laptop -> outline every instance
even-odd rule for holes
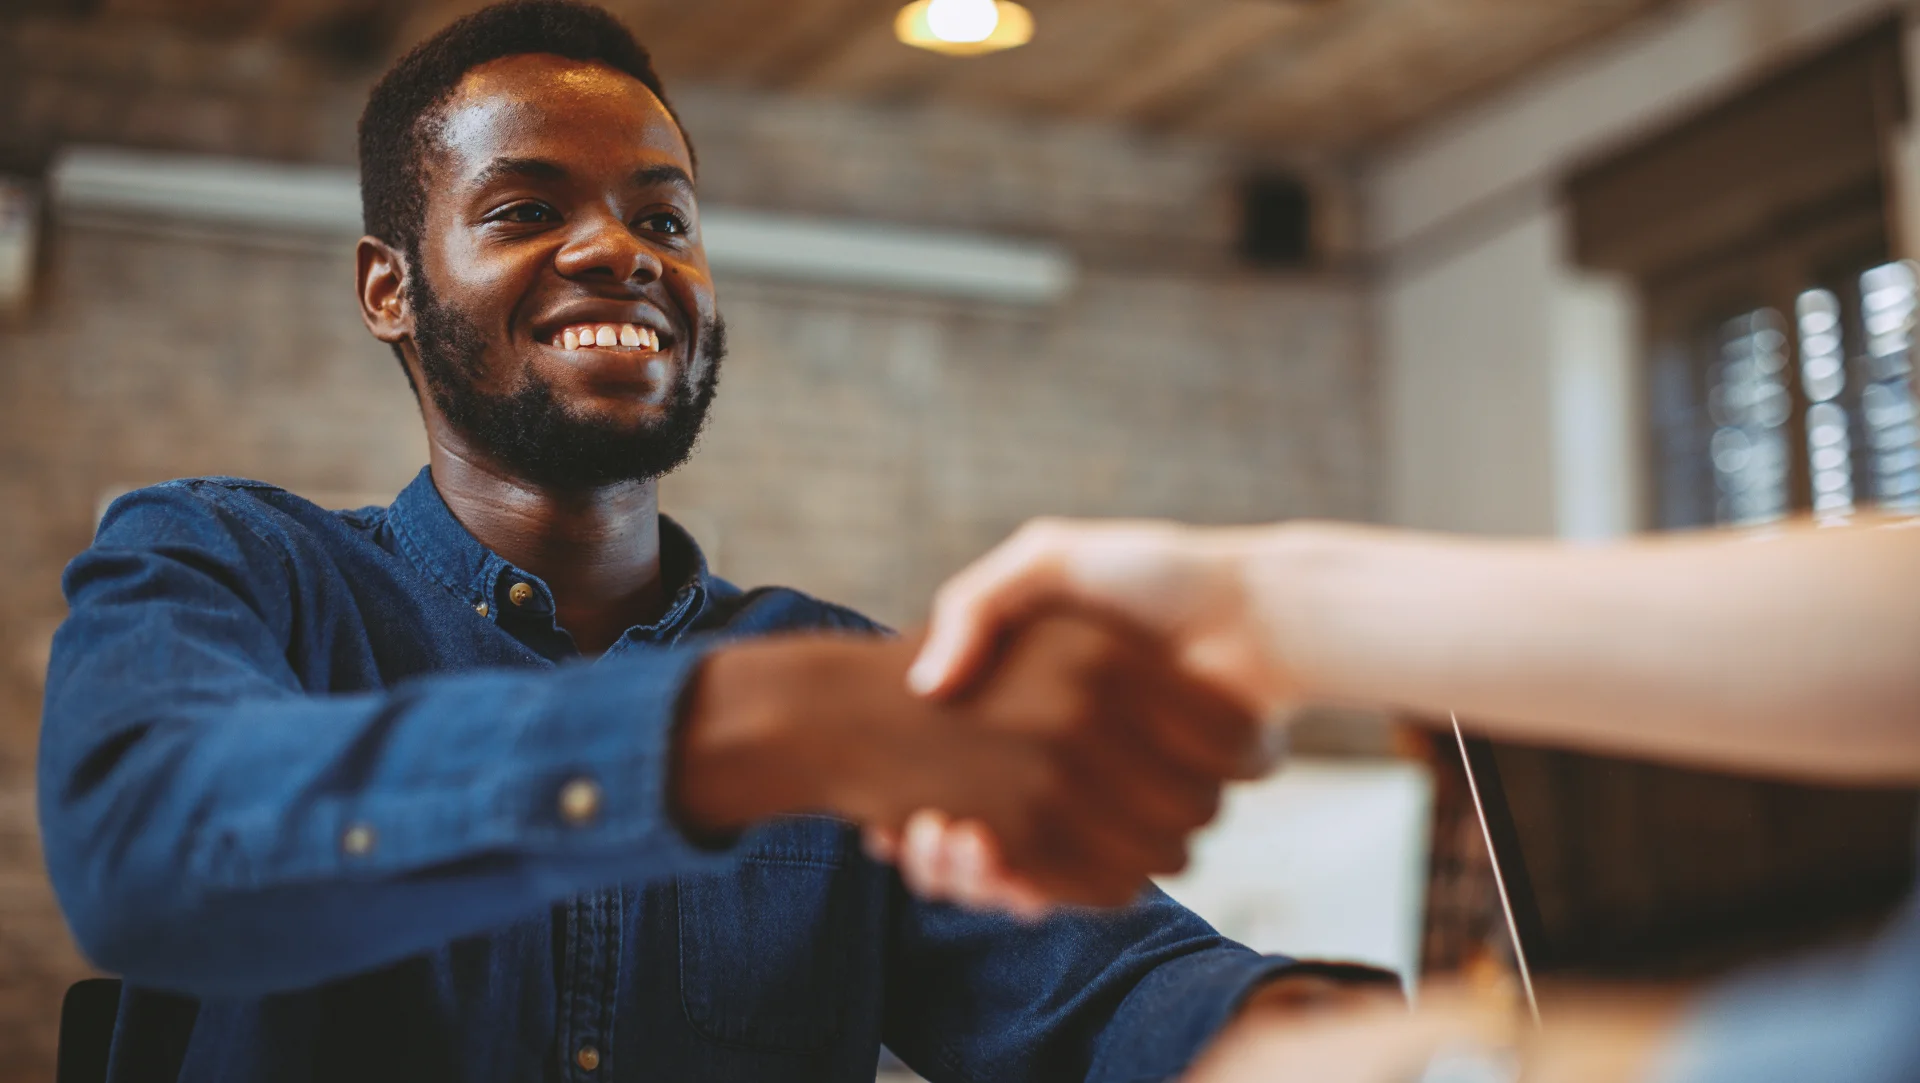
[[[1539,1012],[1551,1016],[1553,987],[1571,982],[1700,981],[1825,943],[1868,935],[1896,910],[1913,886],[1920,793],[1910,789],[1861,789],[1801,785],[1449,734],[1476,797],[1478,813],[1502,898],[1501,914],[1522,980]]]

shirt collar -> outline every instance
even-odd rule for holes
[[[430,468],[424,468],[393,502],[387,515],[402,554],[418,569],[491,620],[510,606],[525,612],[552,614],[555,609],[551,590],[539,577],[520,569],[481,544],[453,515],[433,482]],[[660,621],[629,630],[628,638],[658,638],[688,626],[703,610],[712,593],[708,563],[694,538],[664,514],[659,519],[662,569],[668,603]],[[534,593],[515,603],[514,592],[523,585]]]

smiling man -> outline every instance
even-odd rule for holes
[[[412,51],[374,89],[361,126],[366,231],[358,250],[359,301],[367,327],[395,350],[421,401],[431,464],[389,507],[332,513],[265,484],[222,477],[172,482],[118,500],[65,580],[72,611],[51,660],[41,753],[40,814],[52,879],[80,944],[96,962],[126,976],[111,1066],[116,1081],[870,1080],[883,1042],[934,1080],[1150,1080],[1176,1075],[1231,1018],[1378,977],[1254,955],[1151,890],[1126,909],[1023,925],[920,902],[857,845],[859,828],[897,829],[914,808],[941,807],[991,824],[1014,866],[1073,900],[1112,904],[1134,899],[1147,874],[1180,866],[1186,834],[1209,817],[1254,728],[1242,707],[1178,676],[1156,643],[1088,619],[1055,615],[1011,636],[989,677],[967,697],[931,706],[904,690],[911,650],[856,614],[781,588],[743,592],[708,572],[691,538],[657,513],[655,481],[690,454],[717,384],[725,336],[702,246],[693,154],[642,48],[603,11],[550,0],[483,9]]]

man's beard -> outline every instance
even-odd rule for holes
[[[535,484],[558,489],[585,489],[623,482],[659,478],[686,463],[706,423],[727,348],[725,323],[717,314],[700,329],[697,349],[672,390],[663,420],[630,428],[577,415],[556,398],[552,385],[530,369],[523,374],[523,386],[505,395],[487,395],[476,387],[487,342],[476,324],[441,302],[418,278],[409,298],[416,318],[414,340],[429,393],[447,422],[514,473]]]

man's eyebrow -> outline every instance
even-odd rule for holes
[[[569,177],[568,171],[558,164],[544,159],[504,157],[493,160],[476,176],[474,187],[483,187],[503,178],[510,177],[543,181],[562,181]]]
[[[665,184],[673,184],[683,187],[690,192],[695,189],[695,184],[691,176],[679,166],[668,163],[641,168],[633,174],[629,181],[636,187],[644,187]]]
[[[484,187],[507,177],[552,182],[568,180],[571,175],[565,167],[546,159],[513,157],[502,157],[493,160],[476,176],[474,187]],[[630,176],[629,183],[636,187],[643,187],[667,184],[682,186],[691,192],[696,184],[686,170],[671,162],[640,168]]]

